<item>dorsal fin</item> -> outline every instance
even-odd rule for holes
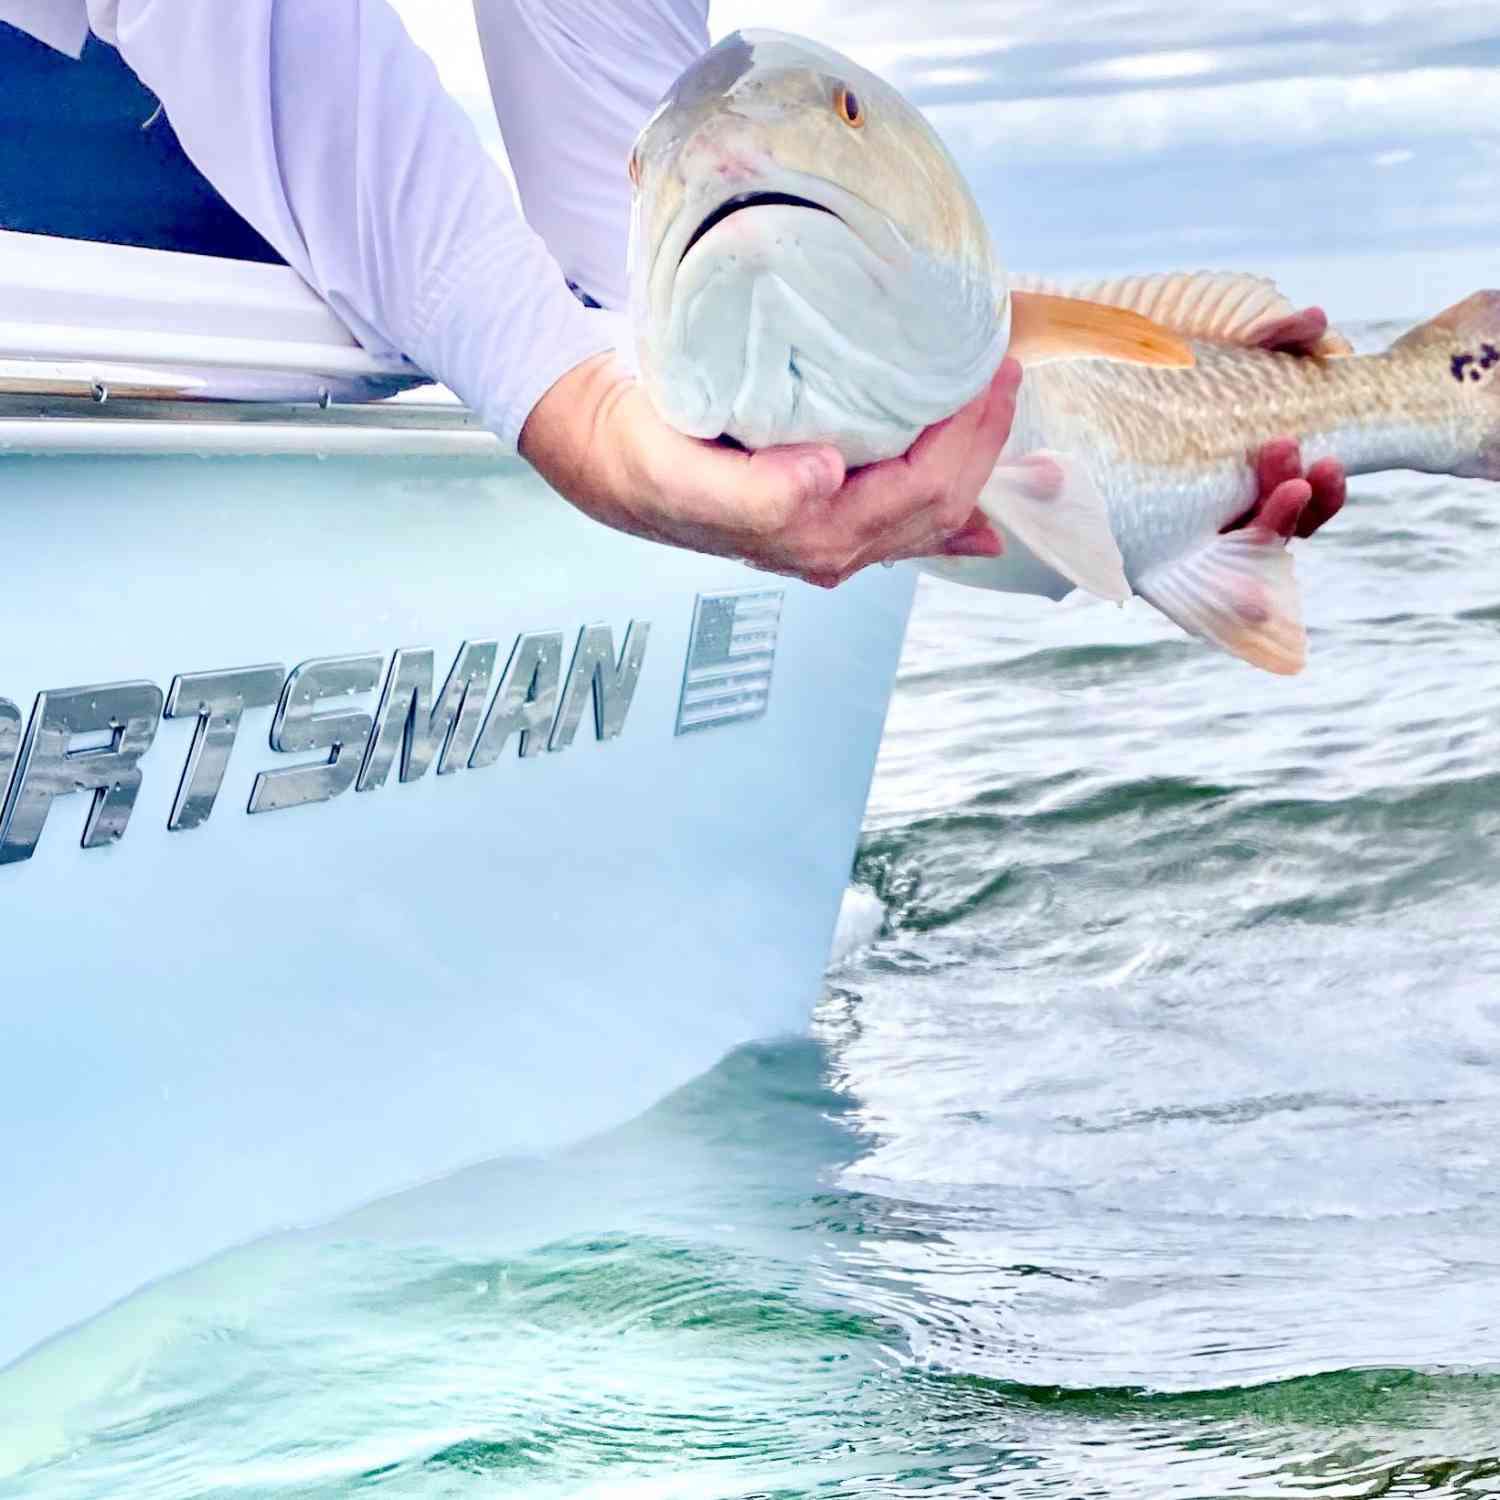
[[[1190,338],[1253,347],[1270,328],[1298,311],[1271,280],[1247,273],[1201,272],[1137,275],[1069,285],[1047,278],[1025,276],[1010,278],[1011,290],[1066,296],[1127,309]],[[1312,351],[1322,358],[1341,357],[1354,352],[1347,339],[1331,327]]]

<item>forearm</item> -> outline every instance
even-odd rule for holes
[[[626,251],[630,201],[627,162],[636,135],[674,79],[709,46],[705,0],[474,0],[476,18],[495,107],[526,213],[569,278],[608,308],[624,308],[626,300]]]
[[[511,449],[532,406],[560,375],[613,342],[611,324],[579,306],[544,244],[522,217],[508,183],[385,0],[90,0],[90,22],[159,96],[188,155],[221,193],[321,295],[372,353],[403,355],[457,392]]]

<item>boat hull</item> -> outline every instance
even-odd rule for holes
[[[438,688],[464,642],[496,642],[491,694],[519,635],[562,633],[562,692],[582,629],[602,622],[622,658],[629,626],[647,645],[619,732],[601,739],[592,701],[582,703],[571,743],[521,756],[512,736],[494,762],[401,779],[398,753],[382,784],[256,814],[246,811],[259,774],[328,760],[330,752],[271,748],[272,705],[245,709],[211,813],[195,826],[170,827],[198,722],[190,706],[156,723],[121,837],[104,847],[79,847],[93,791],[53,797],[31,852],[0,865],[0,920],[10,984],[0,1012],[0,1140],[7,1186],[0,1206],[0,1366],[150,1281],[279,1227],[307,1223],[489,1156],[548,1148],[628,1118],[744,1041],[801,1027],[816,995],[863,811],[912,592],[908,570],[874,570],[831,594],[614,534],[577,515],[518,464],[425,458],[200,457],[141,454],[3,457],[0,690],[31,723],[36,696],[85,685],[147,682],[169,697],[177,675],[369,653],[384,681],[396,649],[432,648]],[[701,599],[747,591],[781,595],[766,712],[678,733],[686,664],[705,639]],[[24,743],[11,758],[12,829],[27,756]],[[376,712],[380,688],[328,706]]]

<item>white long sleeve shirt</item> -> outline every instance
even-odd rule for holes
[[[474,0],[502,134],[525,206],[524,217],[506,179],[385,0],[0,0],[0,18],[70,55],[79,56],[89,30],[113,46],[162,103],[186,154],[219,192],[333,308],[362,345],[377,355],[403,355],[457,393],[512,450],[535,402],[563,374],[624,336],[619,319],[585,309],[566,286],[569,277],[609,308],[623,308],[628,194],[625,166],[632,137],[673,78],[707,45],[706,0]]]

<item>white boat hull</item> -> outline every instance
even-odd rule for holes
[[[212,814],[198,828],[167,828],[196,722],[163,718],[140,764],[142,783],[122,837],[110,847],[79,848],[91,793],[56,798],[31,856],[0,866],[0,922],[10,986],[0,1013],[0,1366],[155,1279],[278,1227],[323,1220],[350,1206],[489,1156],[548,1147],[624,1120],[746,1040],[801,1027],[816,994],[856,841],[912,592],[909,570],[871,571],[831,594],[786,584],[768,709],[762,717],[675,734],[697,596],[783,584],[738,566],[637,542],[588,523],[514,464],[435,458],[150,456],[4,456],[0,689],[28,717],[37,693],[144,678],[166,692],[175,675],[363,652],[432,647],[439,684],[463,641],[497,640],[496,676],[520,632],[561,630],[569,653],[583,625],[650,623],[647,653],[622,732],[601,742],[588,712],[568,748],[520,759],[513,738],[495,764],[344,793],[325,803],[247,814],[256,774],[321,758],[270,749],[271,707],[246,710]]]

